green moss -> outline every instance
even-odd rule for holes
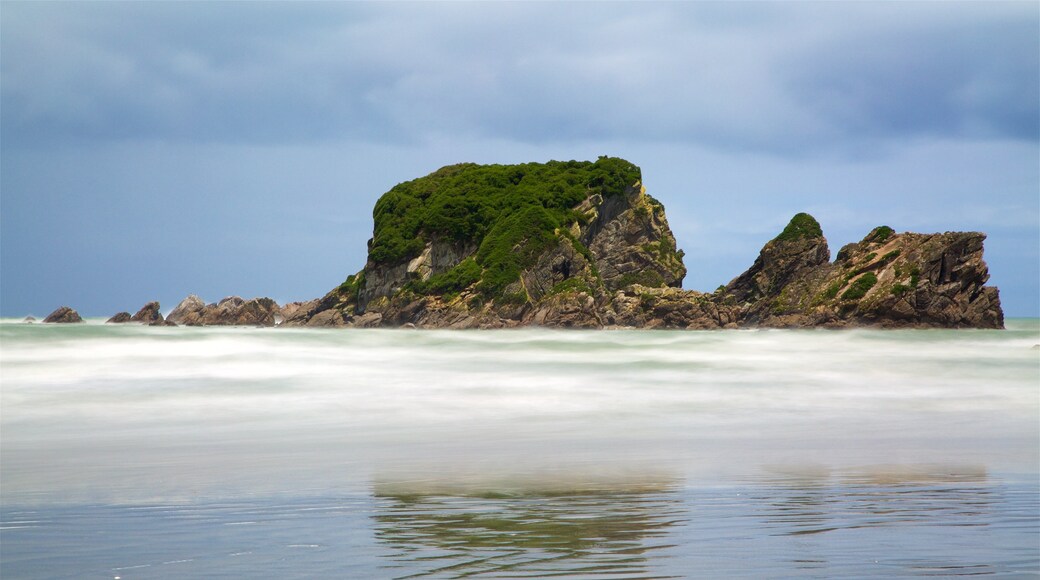
[[[823,237],[821,225],[812,216],[806,213],[797,213],[791,220],[785,228],[773,241],[791,241],[801,239],[810,239]]]
[[[894,250],[887,253],[882,257],[881,262],[883,263],[887,263],[894,259],[900,255],[900,250]]]
[[[899,283],[893,285],[890,290],[892,294],[896,296],[900,296],[904,294],[909,291],[912,287]]]
[[[919,285],[920,269],[916,265],[912,267],[910,272],[911,276],[911,287],[915,288]]]
[[[501,298],[505,287],[518,279],[521,271],[532,264],[543,251],[560,242],[555,230],[576,223],[587,223],[589,216],[573,209],[590,195],[619,196],[642,179],[639,167],[621,159],[601,157],[595,162],[578,161],[498,165],[462,164],[444,167],[425,177],[399,184],[383,195],[375,205],[373,238],[370,244],[369,259],[378,264],[395,265],[417,256],[425,246],[425,241],[435,237],[477,244],[476,262],[482,269],[479,288],[487,298]]]
[[[849,289],[842,294],[842,300],[855,300],[863,297],[878,281],[876,276],[873,272],[868,272],[855,280],[852,284]]]
[[[873,252],[867,254],[864,258],[864,262],[867,263],[871,262],[875,257],[876,259],[877,254]]]

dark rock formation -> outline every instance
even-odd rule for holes
[[[164,321],[163,317],[160,311],[160,305],[158,301],[154,301],[146,304],[131,317],[130,321],[150,325],[162,325]]]
[[[170,313],[167,317],[168,320],[180,325],[198,325],[201,318],[201,314],[205,306],[204,301],[196,295],[192,294],[181,301]]]
[[[127,312],[123,311],[116,314],[109,318],[106,323],[118,324],[131,322],[132,316]]]
[[[182,301],[167,319],[178,324],[338,327],[503,328],[526,325],[574,328],[612,328],[713,329],[717,328],[843,326],[1003,328],[998,289],[986,286],[989,271],[982,257],[984,234],[972,232],[933,234],[896,233],[885,225],[874,229],[862,241],[841,248],[833,262],[820,224],[809,214],[797,213],[779,235],[767,242],[750,268],[711,294],[679,289],[686,270],[661,204],[644,191],[639,168],[623,160],[603,157],[594,162],[555,162],[502,166],[454,165],[394,187],[375,204],[373,234],[365,267],[319,299],[278,306],[272,299],[230,297],[208,306],[194,294]],[[156,302],[152,310],[134,316],[161,320]]]
[[[885,225],[871,231],[862,241],[842,247],[833,264],[827,261],[825,240],[820,237],[768,242],[753,267],[726,286],[723,298],[741,305],[741,324],[776,327],[841,326],[860,325],[883,326],[1004,328],[997,288],[984,286],[990,275],[982,257],[984,234],[973,232],[949,232],[941,234],[898,234]]]
[[[400,326],[464,328],[496,328],[528,324],[588,328],[609,325],[611,294],[634,284],[662,288],[679,286],[686,272],[661,204],[647,194],[638,178],[638,168],[621,160],[602,158],[598,162],[494,167],[533,189],[546,188],[548,198],[566,190],[556,179],[570,179],[587,171],[594,176],[587,187],[565,206],[551,215],[511,192],[508,180],[483,192],[488,196],[509,195],[521,209],[501,212],[493,223],[479,224],[473,237],[459,238],[420,228],[415,239],[419,244],[414,253],[390,253],[381,247],[380,232],[411,228],[408,211],[417,214],[416,203],[441,209],[446,198],[456,205],[479,204],[458,193],[494,180],[497,174],[483,175],[479,166],[445,168],[417,181],[423,194],[405,198],[396,187],[377,203],[377,222],[366,267],[307,310],[298,309],[285,319],[287,325],[354,326]],[[457,222],[425,209],[424,223]],[[386,211],[407,203],[408,210]]]
[[[48,323],[79,323],[83,321],[79,314],[73,309],[67,306],[61,306],[46,317],[43,322]]]
[[[22,322],[28,324],[34,323],[37,319],[34,317],[30,315],[25,317]]]
[[[282,318],[281,309],[275,301],[269,298],[256,298],[245,300],[237,296],[226,297],[221,302],[206,305],[197,295],[190,295],[180,302],[167,318],[172,323],[188,326],[275,326]]]
[[[660,204],[646,193],[639,180],[614,190],[592,189],[557,222],[529,210],[507,212],[477,231],[492,231],[510,220],[532,222],[507,250],[514,256],[515,279],[500,274],[502,257],[489,258],[495,235],[460,237],[424,230],[422,224],[454,219],[456,210],[437,206],[438,195],[448,195],[455,207],[472,203],[453,188],[477,188],[496,174],[465,182],[465,175],[479,166],[452,166],[389,191],[377,204],[375,233],[366,267],[320,299],[284,310],[286,325],[445,328],[498,328],[522,325],[583,328],[619,327],[708,329],[712,328],[876,325],[1002,328],[1003,320],[997,289],[984,286],[989,274],[982,258],[983,233],[897,234],[888,227],[878,227],[859,243],[843,247],[834,263],[820,225],[810,214],[797,214],[782,232],[766,244],[751,268],[711,295],[678,289],[686,269]],[[394,247],[379,232],[415,231],[415,237],[399,236]],[[619,171],[613,176],[638,176],[623,165],[611,165],[601,157],[600,162]],[[431,215],[429,207],[409,222],[423,204],[448,213]],[[517,166],[517,175],[534,173],[531,165]],[[493,166],[509,173],[514,166]],[[558,185],[528,185],[550,189]]]

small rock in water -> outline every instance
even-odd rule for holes
[[[126,323],[131,321],[131,316],[128,312],[120,312],[114,315],[107,320],[106,323],[111,323],[115,324],[120,323]]]
[[[27,316],[23,319],[23,323],[30,324],[36,321],[36,318],[30,315],[31,316]]]
[[[83,322],[81,316],[73,308],[66,306],[61,306],[50,314],[44,320],[45,323],[79,323]]]

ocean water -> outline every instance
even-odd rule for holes
[[[767,578],[1040,576],[1040,320],[1010,320],[1005,331],[958,330],[564,331],[456,331],[203,328],[27,324],[0,320],[0,574],[1,578]]]

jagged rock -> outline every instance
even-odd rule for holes
[[[31,316],[26,316],[22,321],[23,323],[30,324],[36,322],[36,318],[30,315]]]
[[[61,306],[51,313],[44,319],[43,323],[81,323],[83,321],[79,314],[73,308],[66,306]]]
[[[180,302],[167,317],[167,320],[180,325],[197,325],[201,324],[202,314],[205,307],[204,301],[197,295],[191,294]]]
[[[611,292],[636,282],[648,286],[679,286],[686,271],[660,203],[647,194],[639,178],[639,169],[625,161],[603,157],[595,162],[556,162],[510,166],[450,165],[430,175],[395,187],[377,202],[375,227],[365,268],[326,295],[304,318],[309,320],[330,309],[339,311],[347,324],[358,325],[362,314],[380,313],[379,325],[392,326],[414,324],[418,327],[506,327],[538,319],[549,325],[603,326],[599,305],[609,303]],[[543,191],[541,205],[532,205],[530,191]],[[289,319],[290,325],[308,324],[297,314]],[[470,220],[485,213],[493,217],[483,223]],[[586,298],[591,298],[594,306],[586,308]]]
[[[127,312],[123,311],[115,314],[106,321],[106,323],[111,323],[116,324],[127,323],[131,321],[131,315]]]
[[[226,297],[219,302],[206,305],[197,295],[189,295],[169,315],[168,320],[175,324],[190,326],[219,326],[234,325],[273,326],[284,319],[281,307],[271,298],[255,298],[247,300],[237,296]]]
[[[304,302],[291,302],[282,306],[280,316],[282,320],[279,324],[291,324],[291,322],[307,315],[319,304],[320,300],[315,299]]]
[[[787,240],[781,244],[771,241],[751,268],[727,286],[725,297],[742,305],[742,325],[784,327],[868,325],[890,327],[901,326],[1003,328],[1003,317],[997,289],[984,286],[989,276],[982,254],[984,234],[973,232],[949,232],[941,234],[897,234],[888,226],[878,226],[859,242],[842,247],[833,264],[821,259],[827,248],[822,235]]]
[[[711,294],[679,289],[686,269],[661,205],[643,189],[639,168],[623,160],[602,157],[595,162],[555,162],[509,166],[453,165],[395,187],[378,199],[366,266],[320,299],[278,307],[271,299],[228,298],[206,306],[195,296],[187,297],[169,317],[180,324],[237,324],[339,327],[502,328],[524,325],[585,328],[622,327],[680,329],[767,327],[923,326],[1001,328],[1004,322],[997,289],[985,286],[989,273],[981,254],[985,234],[970,232],[935,234],[898,234],[886,226],[875,228],[862,241],[842,247],[833,263],[820,223],[806,213],[797,214],[780,234],[765,244],[751,268]]]
[[[158,301],[154,301],[146,304],[136,313],[130,319],[131,322],[138,322],[144,324],[149,324],[162,323],[164,319],[160,311],[160,305]]]

